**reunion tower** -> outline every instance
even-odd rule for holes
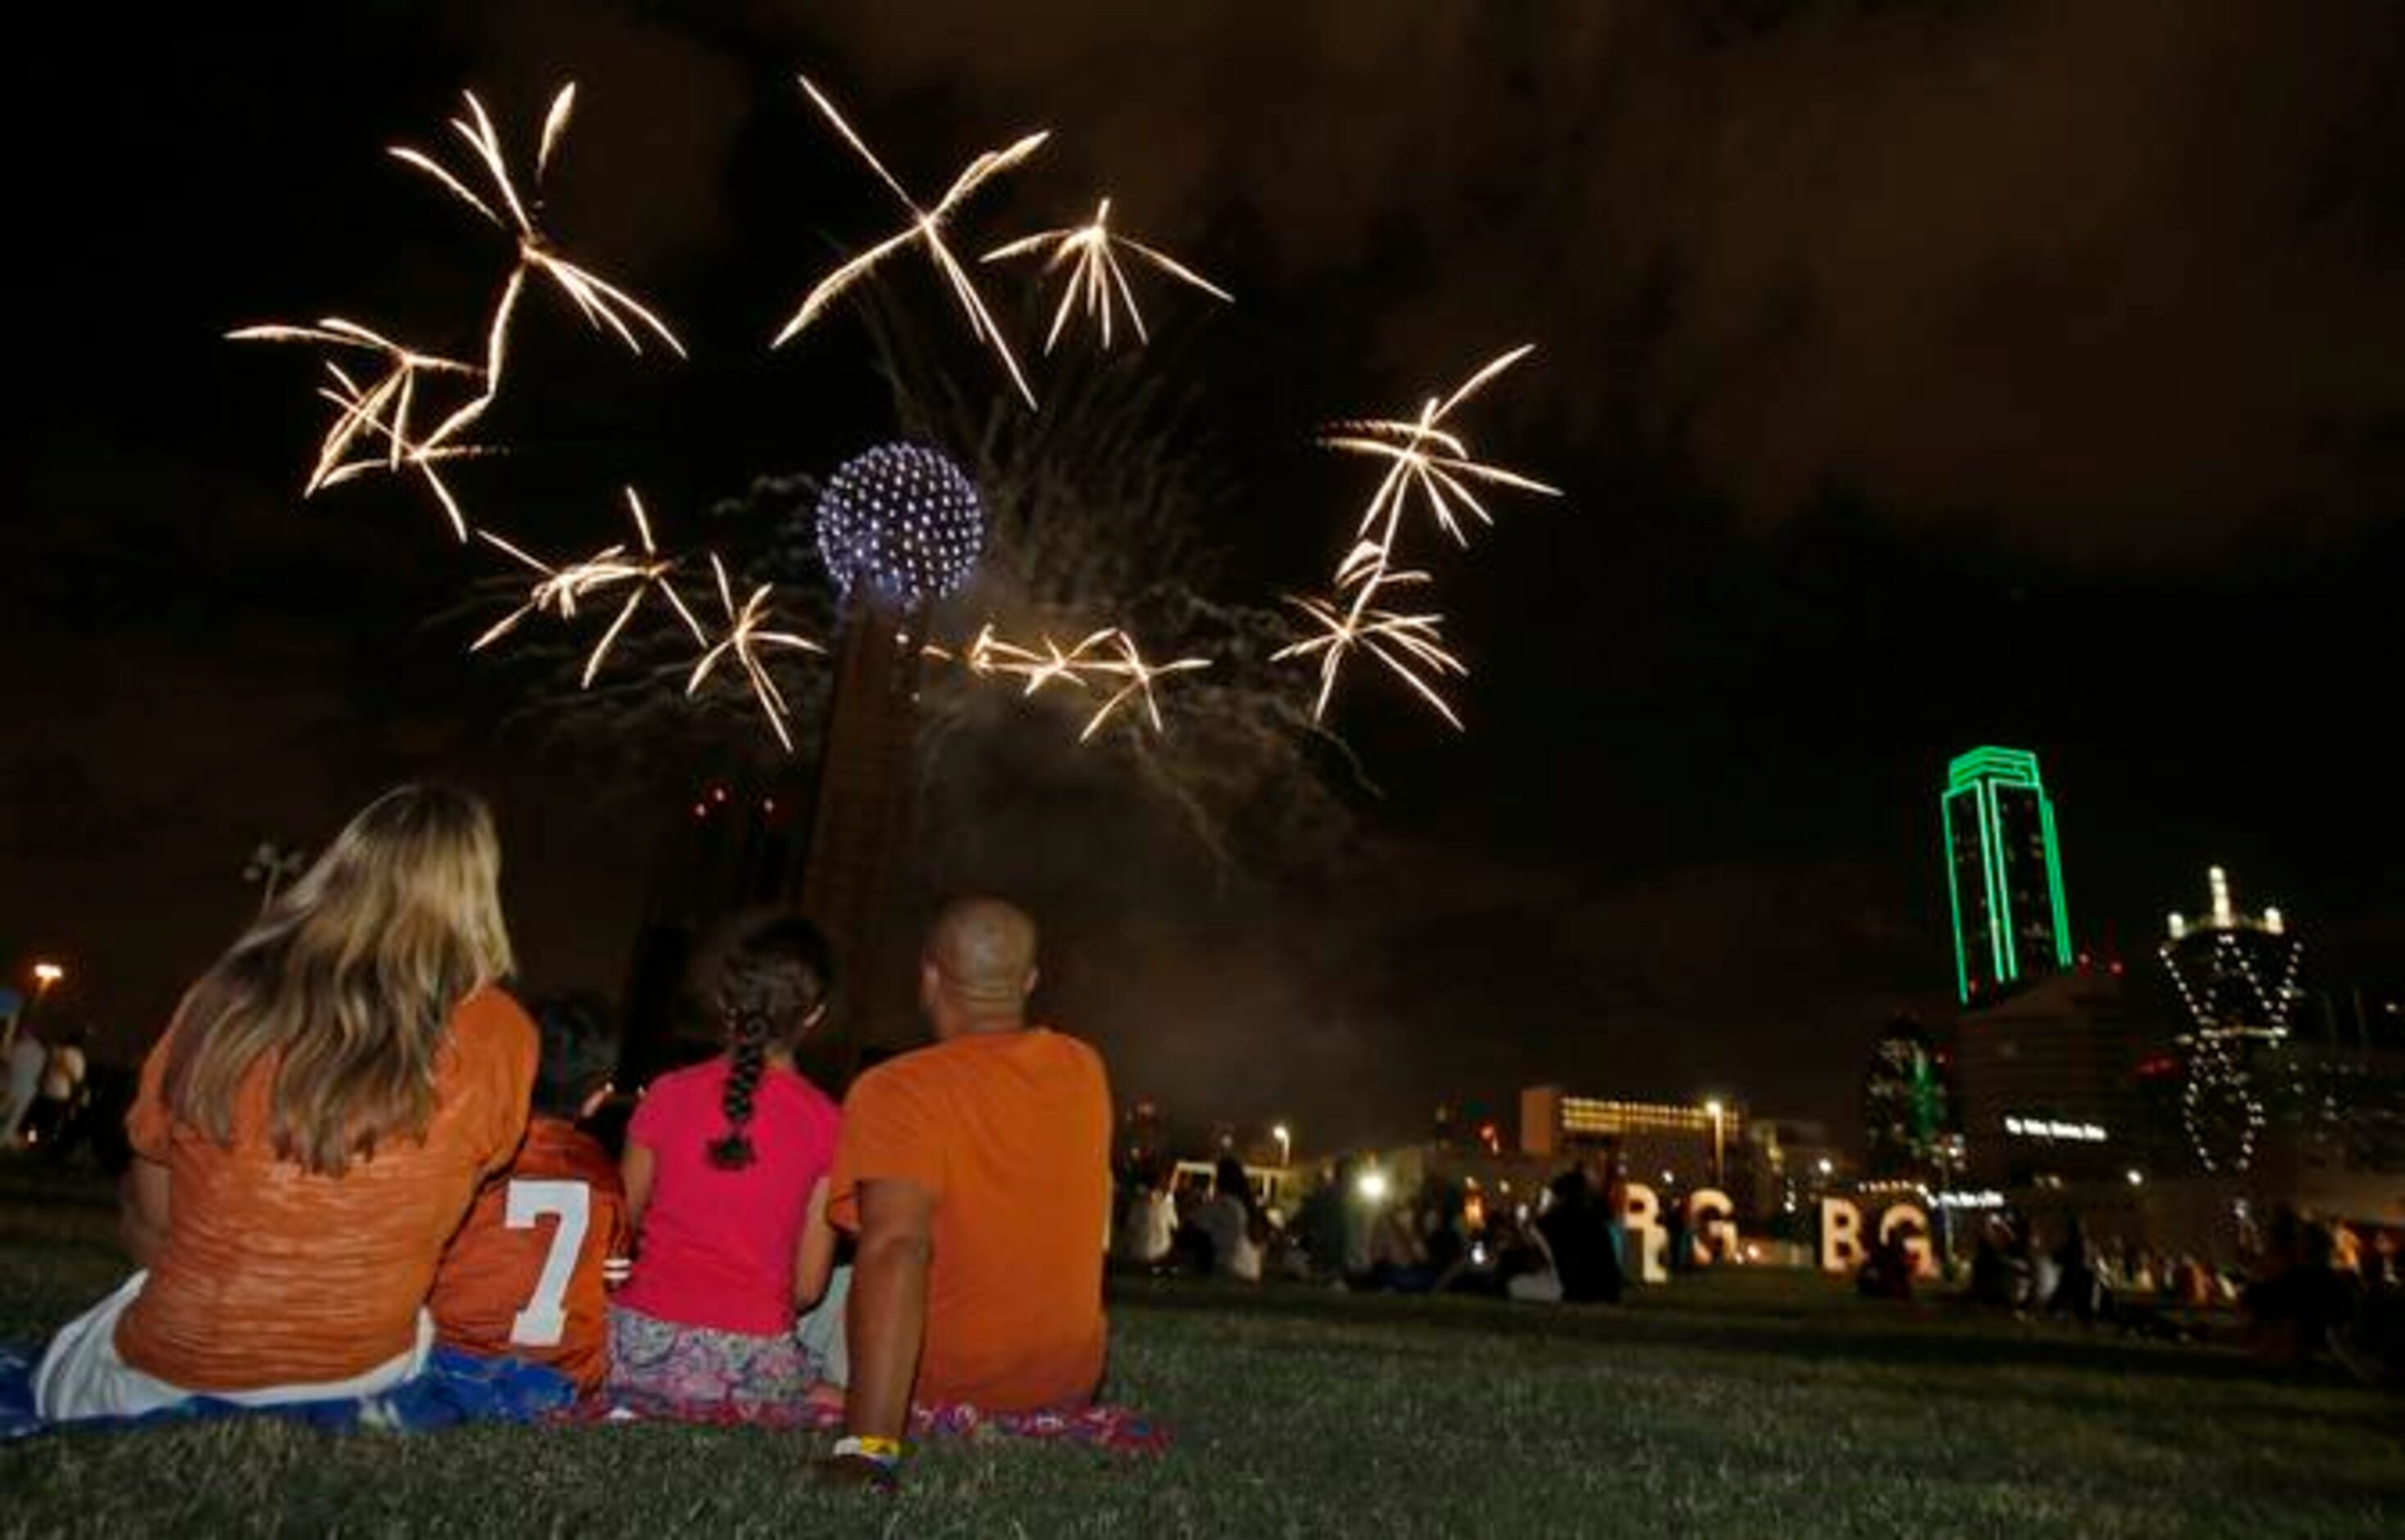
[[[2266,1121],[2266,1102],[2300,996],[2298,981],[2303,949],[2275,907],[2252,915],[2237,911],[2224,868],[2209,869],[2211,914],[2200,924],[2173,912],[2160,954],[2189,1018],[2176,1040],[2187,1064],[2182,1114],[2193,1151],[2205,1171],[2219,1174],[2243,1173],[2252,1164]]]

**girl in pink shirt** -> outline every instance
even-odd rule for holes
[[[623,1172],[629,1215],[638,1235],[635,1265],[612,1307],[610,1394],[621,1406],[676,1415],[770,1412],[811,1395],[832,1395],[825,1365],[795,1340],[796,1311],[809,1309],[827,1291],[836,1240],[824,1211],[839,1123],[837,1105],[795,1070],[794,1050],[823,1015],[834,975],[829,947],[816,927],[797,917],[780,915],[752,923],[738,935],[720,966],[717,995],[729,1045],[724,1053],[653,1081],[629,1125]]]

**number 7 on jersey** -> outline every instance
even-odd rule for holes
[[[565,1299],[591,1219],[590,1186],[578,1180],[513,1180],[508,1186],[505,1223],[512,1230],[530,1229],[546,1214],[558,1220],[531,1298],[513,1317],[511,1343],[527,1347],[552,1347],[560,1344],[566,1327]]]

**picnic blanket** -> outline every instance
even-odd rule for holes
[[[1060,1442],[1118,1453],[1152,1455],[1166,1452],[1174,1440],[1165,1424],[1130,1407],[1098,1404],[1024,1412],[993,1412],[964,1405],[913,1405],[909,1431],[912,1440],[1006,1438]],[[842,1429],[841,1408],[803,1404],[680,1403],[657,1397],[616,1395],[582,1403],[567,1416],[581,1421],[659,1420],[714,1426],[754,1426],[791,1431],[837,1433]]]
[[[274,1418],[335,1432],[363,1431],[423,1432],[474,1422],[530,1423],[561,1414],[575,1404],[575,1384],[555,1370],[513,1360],[490,1360],[437,1347],[423,1373],[376,1396],[252,1407],[203,1395],[139,1417],[83,1420],[70,1424],[52,1424],[35,1409],[32,1380],[41,1349],[0,1344],[0,1442],[20,1440],[62,1427],[106,1431],[202,1420]]]
[[[374,1397],[253,1407],[204,1396],[141,1416],[53,1424],[35,1411],[32,1381],[40,1349],[0,1344],[0,1444],[63,1428],[108,1431],[202,1420],[274,1418],[331,1431],[426,1432],[474,1422],[531,1423],[544,1421],[597,1423],[633,1420],[831,1433],[841,1431],[840,1408],[782,1404],[757,1407],[590,1398],[579,1402],[573,1383],[554,1370],[507,1359],[485,1359],[437,1347],[424,1373]],[[910,1435],[917,1440],[1005,1438],[1054,1441],[1115,1452],[1159,1454],[1172,1443],[1167,1427],[1126,1406],[1090,1406],[1032,1412],[994,1413],[965,1405],[913,1407]]]

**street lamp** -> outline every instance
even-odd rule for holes
[[[1706,1101],[1705,1108],[1712,1122],[1713,1159],[1712,1167],[1714,1187],[1725,1185],[1723,1160],[1724,1105],[1718,1097]]]
[[[48,993],[64,979],[65,971],[61,966],[47,960],[38,960],[33,964],[30,970],[35,984],[32,999],[26,1002],[21,1012],[13,1014],[7,1020],[6,1036],[0,1036],[0,1046],[12,1046],[18,1031],[32,1022]]]
[[[1290,1148],[1291,1144],[1290,1131],[1287,1125],[1282,1123],[1273,1126],[1272,1132],[1273,1137],[1279,1143],[1281,1154],[1280,1165],[1283,1169],[1291,1165]]]

